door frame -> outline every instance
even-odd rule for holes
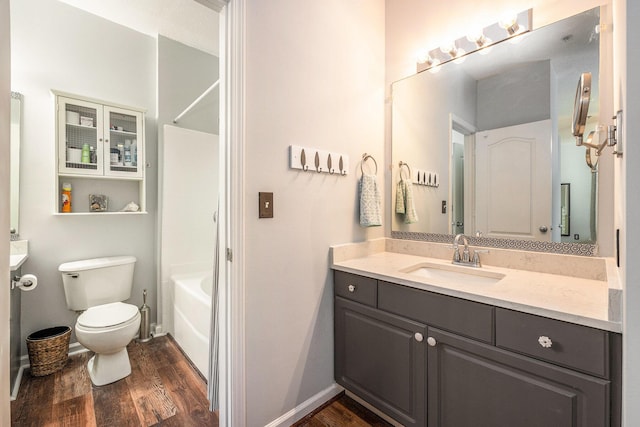
[[[220,348],[219,372],[220,376],[219,394],[220,398],[219,423],[221,427],[230,426],[244,427],[246,423],[245,333],[245,320],[244,297],[245,290],[244,269],[244,166],[245,137],[244,110],[245,100],[246,0],[230,0],[220,13],[221,17],[220,34],[221,38],[220,73],[220,131],[221,139],[220,166],[225,172],[220,182],[220,236],[221,248],[219,252],[220,278],[219,296]]]

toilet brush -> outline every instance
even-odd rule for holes
[[[140,309],[141,319],[140,329],[138,341],[143,343],[150,341],[152,337],[150,333],[150,309],[146,302],[147,291],[145,288],[143,291],[143,304]]]

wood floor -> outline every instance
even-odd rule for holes
[[[364,427],[368,426],[381,427],[390,427],[391,425],[381,418],[364,407],[354,400],[342,393],[332,400],[308,416],[297,422],[293,427]]]
[[[80,427],[93,426],[218,426],[217,414],[209,412],[205,382],[169,336],[162,336],[143,344],[134,341],[128,347],[133,373],[123,380],[101,387],[92,386],[86,368],[86,363],[93,353],[84,353],[72,356],[61,371],[44,377],[33,377],[26,371],[16,400],[11,403],[12,426],[76,426]]]
[[[163,336],[143,344],[133,341],[128,348],[133,373],[121,381],[101,387],[92,386],[86,367],[87,362],[93,353],[87,352],[70,357],[65,367],[60,371],[45,377],[32,377],[27,370],[23,376],[19,393],[16,400],[11,403],[12,426],[52,427],[57,426],[79,427],[148,426],[168,426],[192,427],[218,426],[217,414],[209,412],[204,380],[182,353],[171,337]],[[367,426],[386,427],[391,426],[343,393],[297,423],[294,427],[363,427]]]

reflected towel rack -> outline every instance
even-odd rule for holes
[[[186,114],[194,107],[200,102],[201,102],[203,98],[216,88],[219,85],[220,81],[219,79],[215,82],[207,89],[197,98],[181,113],[173,120],[173,123],[177,123],[179,119],[180,119]]]
[[[375,171],[374,174],[377,175],[378,167],[375,158],[367,153],[363,153],[362,158],[361,165],[360,163],[362,175],[363,174],[364,176],[363,165],[367,160],[371,159],[374,163],[375,167]]]
[[[402,175],[402,168],[404,165],[407,169],[408,170],[409,176],[407,179],[411,179],[412,175],[411,169],[409,165],[405,162],[401,161],[399,162],[400,174],[400,178],[403,179],[404,179]]]

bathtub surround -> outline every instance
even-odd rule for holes
[[[213,277],[212,269],[203,271],[172,275],[170,279],[174,292],[173,312],[174,318],[173,336],[184,352],[205,378],[209,378],[209,341],[211,326],[212,293]]]
[[[161,314],[163,327],[166,332],[174,333],[174,291],[171,279],[173,275],[187,274],[201,272],[206,275],[212,274],[215,242],[215,226],[214,217],[218,195],[218,136],[211,134],[165,125],[161,152],[162,162],[161,184],[160,251],[160,266],[162,303]],[[208,319],[210,312],[202,313]]]

